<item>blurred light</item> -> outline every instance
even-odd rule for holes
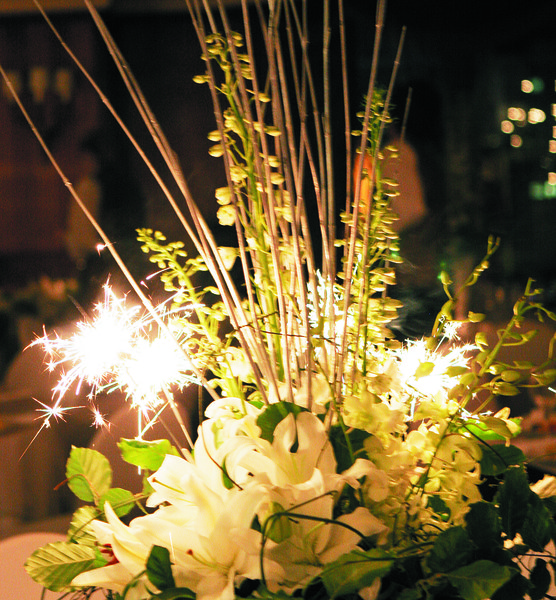
[[[529,93],[533,92],[534,88],[534,83],[530,80],[522,80],[521,83],[521,91],[525,93]]]
[[[555,185],[556,183],[556,172],[549,172],[548,175],[548,183],[551,185]]]
[[[539,201],[545,200],[552,199],[556,198],[556,183],[552,183],[549,181],[541,182],[535,181],[537,182],[530,182],[529,187],[529,195],[531,199]],[[556,182],[556,173],[549,173],[549,176],[553,175]]]
[[[556,126],[553,126],[553,137],[556,138]]]
[[[515,121],[525,121],[526,119],[526,113],[524,109],[522,108],[515,107],[512,107],[508,108],[508,119]]]
[[[521,81],[521,91],[525,93],[541,93],[544,89],[544,82],[540,77],[535,77],[529,80],[525,79]]]
[[[546,118],[546,114],[541,109],[535,108],[533,108],[529,110],[528,117],[528,122],[532,124],[540,123],[544,122]]]
[[[556,198],[556,184],[550,184],[549,182],[545,182],[543,192],[544,190],[544,198]]]
[[[544,187],[542,183],[536,182],[531,182],[529,188],[529,194],[532,199],[537,200],[544,200]]]
[[[549,152],[552,153],[556,153],[556,140],[549,140]]]
[[[518,135],[517,134],[513,134],[510,139],[510,143],[512,147],[518,148],[522,146],[522,138]]]
[[[556,117],[556,104],[552,104],[551,106],[552,110],[552,116]]]
[[[508,120],[504,120],[501,124],[501,129],[503,133],[509,134],[513,132],[514,130],[514,126],[512,122]],[[556,126],[555,129],[556,131]]]

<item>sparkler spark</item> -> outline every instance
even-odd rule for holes
[[[94,306],[91,318],[79,322],[74,333],[66,339],[56,336],[51,337],[46,334],[33,343],[41,345],[49,357],[47,364],[50,372],[61,366],[63,370],[54,389],[54,405],[49,407],[41,403],[45,421],[44,426],[48,426],[52,418],[60,419],[70,407],[64,406],[64,400],[69,390],[75,387],[76,393],[80,393],[84,383],[91,388],[86,397],[91,402],[100,391],[112,392],[119,389],[130,402],[132,408],[137,408],[140,419],[153,413],[164,403],[171,401],[168,390],[174,385],[181,389],[194,380],[191,362],[180,348],[180,344],[190,336],[185,319],[180,318],[178,326],[174,312],[167,312],[162,304],[156,308],[169,326],[168,331],[162,330],[140,306],[128,306],[125,295],[122,299],[116,295],[107,282],[104,286],[104,299]],[[105,427],[108,423],[97,407],[92,407],[93,425],[97,427]]]

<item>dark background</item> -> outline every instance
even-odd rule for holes
[[[410,87],[412,96],[406,135],[418,154],[427,203],[452,248],[450,261],[459,255],[481,256],[489,233],[500,235],[503,241],[488,277],[503,285],[520,284],[533,275],[550,291],[556,278],[556,186],[549,183],[550,173],[556,172],[556,155],[548,150],[556,122],[551,110],[556,101],[556,45],[552,31],[556,10],[553,0],[522,2],[463,2],[390,0],[387,9],[378,81],[387,86],[402,26],[408,29],[393,100],[400,116]],[[217,160],[207,157],[206,133],[215,127],[207,88],[192,83],[192,77],[203,70],[196,39],[182,2],[113,1],[101,12],[180,159],[194,195],[209,217],[214,211],[213,188],[225,184]],[[2,97],[0,122],[3,132],[0,153],[0,199],[1,205],[0,284],[14,286],[45,271],[52,276],[66,276],[75,268],[64,257],[62,238],[70,197],[44,159],[26,125]],[[73,104],[50,133],[51,146],[72,179],[79,176],[76,157],[90,143],[106,162],[104,225],[123,247],[132,246],[133,228],[145,224],[184,237],[153,180],[84,81],[77,82]],[[149,147],[149,140],[139,123],[90,18],[81,11],[53,12],[54,22],[66,33],[74,50],[87,64],[142,143]],[[0,60],[6,68],[33,61],[68,62],[39,17],[29,11],[0,17]],[[375,3],[367,0],[345,0],[352,104],[357,108],[367,87],[375,28]],[[546,117],[542,123],[512,122],[522,146],[512,148],[510,135],[500,130],[510,107],[542,109]],[[322,0],[309,2],[310,23],[316,40],[320,31]],[[535,91],[527,94],[520,90],[522,79],[536,81]],[[229,9],[233,21],[237,9]]]

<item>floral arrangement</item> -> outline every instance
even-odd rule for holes
[[[187,184],[147,104],[95,9],[86,2],[188,206],[186,218],[160,177],[159,181],[199,254],[189,257],[182,242],[168,242],[162,233],[146,229],[139,231],[141,247],[158,269],[169,300],[154,306],[131,276],[97,223],[92,220],[141,301],[136,304],[106,286],[106,297],[70,339],[40,338],[52,362],[67,367],[44,423],[64,413],[67,389],[75,382],[90,384],[92,391],[123,389],[141,424],[138,438],[119,442],[123,458],[142,470],[145,485],[141,494],[113,487],[110,462],[93,449],[74,448],[67,464],[67,484],[84,504],[75,513],[66,540],[38,549],[25,564],[30,575],[47,588],[73,598],[87,598],[98,589],[113,600],[226,600],[234,598],[459,599],[544,598],[551,582],[556,558],[549,545],[556,537],[556,481],[550,477],[530,486],[522,452],[510,443],[520,428],[508,409],[492,410],[497,397],[511,398],[523,386],[546,386],[556,378],[551,345],[545,364],[499,361],[502,346],[529,344],[533,335],[519,331],[525,317],[556,318],[536,300],[538,292],[530,282],[492,348],[480,332],[472,345],[459,342],[457,326],[483,318],[471,312],[463,322],[452,316],[459,296],[445,272],[441,279],[447,298],[428,338],[399,341],[390,330],[401,304],[389,295],[400,257],[391,198],[396,195],[396,182],[383,176],[383,161],[397,150],[382,145],[391,93],[376,86],[376,61],[356,131],[346,115],[346,194],[338,222],[333,176],[326,38],[323,46],[325,93],[321,107],[311,75],[303,10],[294,2],[275,0],[264,7],[255,2],[266,54],[255,58],[249,11],[243,2],[244,34],[232,31],[220,2],[214,12],[188,1],[207,71],[196,79],[210,88],[217,122],[210,154],[223,159],[229,185],[216,190],[219,221],[237,232],[237,247],[219,247],[189,192]],[[172,389],[201,385],[211,397],[195,438],[184,429],[183,440],[145,441],[142,435],[156,419],[179,414]],[[476,282],[498,244],[489,239],[485,257],[464,282],[463,290]],[[378,57],[384,5],[379,3],[375,52]],[[200,272],[209,272],[214,284],[203,288],[196,283]],[[312,214],[318,215],[318,234],[311,230]],[[533,567],[526,568],[523,558],[534,555]]]

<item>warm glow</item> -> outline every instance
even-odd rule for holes
[[[526,111],[522,108],[515,107],[511,107],[509,108],[508,109],[508,119],[515,121],[525,121],[526,119]]]
[[[521,91],[525,93],[529,93],[533,92],[534,88],[534,85],[532,81],[528,80],[522,80],[521,83]]]
[[[541,123],[545,121],[546,117],[546,116],[545,112],[540,109],[536,108],[533,108],[529,110],[528,117],[528,122],[532,124]]]
[[[556,140],[549,140],[549,152],[552,153],[556,153]]]
[[[409,387],[413,389],[419,394],[426,396],[434,397],[443,390],[447,390],[457,384],[458,379],[447,374],[450,367],[466,367],[472,352],[476,350],[476,346],[468,344],[460,346],[453,346],[447,349],[441,348],[436,352],[429,350],[425,339],[416,341],[408,342],[400,353],[400,362],[399,366],[404,380],[408,382]],[[419,370],[426,364],[430,364],[431,368],[429,374],[418,376]]]
[[[517,148],[521,147],[523,142],[522,139],[519,135],[515,134],[511,136],[510,141],[511,146]]]
[[[556,183],[556,172],[549,172],[548,175],[548,183],[551,185],[555,185]]]
[[[503,133],[509,134],[513,132],[514,130],[514,126],[512,122],[508,120],[504,120],[501,124],[501,129]]]
[[[106,283],[104,300],[94,307],[92,318],[79,322],[75,333],[66,339],[46,335],[35,342],[41,344],[49,355],[49,369],[54,370],[58,365],[65,369],[54,389],[55,401],[53,406],[41,409],[45,416],[45,426],[53,418],[61,418],[66,409],[64,399],[69,389],[75,387],[78,393],[83,383],[89,385],[88,397],[91,401],[99,390],[121,390],[130,401],[144,415],[157,409],[159,405],[169,400],[169,388],[174,385],[181,388],[193,380],[193,365],[179,344],[186,339],[186,329],[182,318],[180,331],[175,340],[170,332],[172,322],[162,305],[156,308],[168,326],[168,330],[164,330],[156,323],[138,306],[128,306],[125,298],[118,297]],[[93,408],[94,423],[97,427],[106,424],[98,411]]]

